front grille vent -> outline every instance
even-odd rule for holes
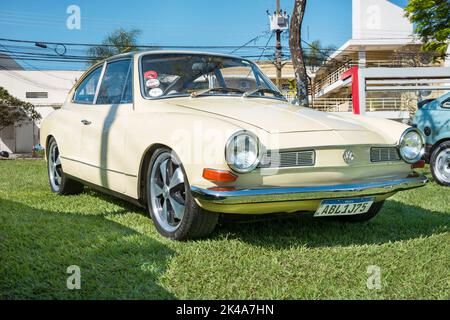
[[[401,159],[397,148],[395,147],[374,147],[376,148],[371,148],[370,152],[370,156],[371,162],[383,162],[400,161]]]
[[[311,150],[306,151],[285,151],[275,152],[267,151],[263,156],[260,163],[259,168],[277,168],[298,167],[315,166],[315,151]]]

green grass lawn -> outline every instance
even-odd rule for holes
[[[61,197],[51,194],[47,182],[45,163],[41,161],[0,161],[0,298],[5,299],[137,299],[216,299],[329,299],[450,299],[450,190],[431,183],[424,188],[398,194],[389,200],[379,215],[369,223],[357,225],[346,225],[316,220],[306,215],[289,219],[248,224],[230,223],[220,226],[209,239],[182,243],[172,242],[159,236],[145,211],[123,202],[88,189],[80,196]],[[67,269],[71,264],[81,267],[81,290],[66,289]],[[381,267],[381,290],[369,290],[366,285],[369,265]]]

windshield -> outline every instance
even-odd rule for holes
[[[237,95],[241,96],[245,93],[251,93],[256,96],[282,98],[282,96],[274,84],[252,63],[244,59],[208,55],[176,53],[169,54],[150,54],[142,57],[140,74],[143,94],[147,98],[154,99],[159,98],[191,95],[193,97],[198,97],[206,95]]]

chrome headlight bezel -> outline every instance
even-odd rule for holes
[[[237,173],[244,174],[249,173],[256,169],[260,163],[261,157],[261,151],[262,149],[260,141],[256,134],[250,131],[246,130],[240,130],[232,135],[228,140],[225,147],[225,159],[227,164],[231,170]],[[235,165],[231,160],[231,156],[228,151],[232,143],[234,143],[235,138],[242,135],[247,135],[252,139],[257,151],[255,161],[248,167],[244,168],[240,168]]]
[[[398,145],[398,150],[401,157],[404,161],[410,164],[412,164],[416,163],[421,160],[425,152],[425,139],[423,135],[418,129],[414,128],[411,127],[404,131],[400,138]],[[405,155],[404,149],[405,145],[404,144],[405,140],[410,133],[416,133],[419,138],[421,142],[421,147],[420,151],[418,151],[416,156],[412,158],[409,157]]]

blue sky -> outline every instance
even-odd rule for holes
[[[3,2],[0,9],[0,37],[5,38],[61,42],[99,43],[106,34],[118,27],[130,28],[135,27],[142,30],[140,44],[155,45],[240,45],[268,30],[267,8],[272,12],[275,8],[275,0],[229,0],[225,1],[213,0],[146,0],[111,1],[63,0],[56,1],[46,0],[35,1],[16,0]],[[323,44],[339,46],[351,37],[351,0],[309,0],[304,23],[304,39],[308,41],[320,39]],[[70,30],[66,29],[67,7],[74,4],[81,8],[81,30]],[[291,13],[294,0],[281,0],[281,5]],[[255,44],[264,46],[268,39],[268,35],[259,39]],[[44,62],[29,62],[41,67],[49,67]],[[406,0],[393,1],[404,5]],[[62,66],[53,64],[56,69]],[[82,54],[80,51],[72,54]],[[272,38],[271,45],[275,44]],[[287,38],[284,42],[287,46]]]

